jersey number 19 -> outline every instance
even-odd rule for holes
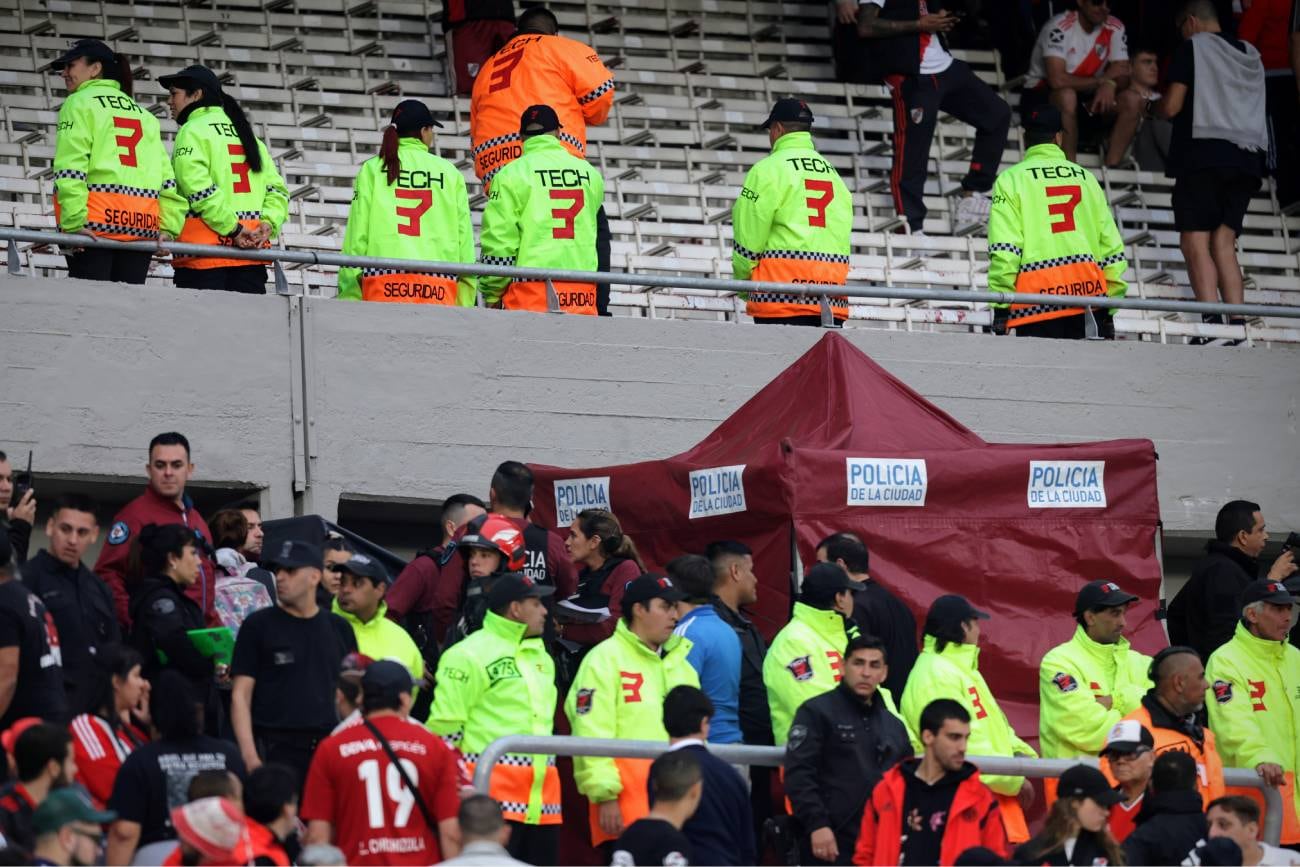
[[[365,786],[369,828],[378,830],[386,828],[384,791],[395,806],[393,828],[403,828],[408,824],[415,802],[413,793],[407,788],[398,767],[391,763],[386,763],[382,791],[380,776],[380,762],[375,759],[369,759],[358,764],[358,775]],[[411,781],[418,786],[418,769],[410,760],[402,758],[401,763]]]

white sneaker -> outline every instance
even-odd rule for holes
[[[960,230],[972,225],[986,225],[991,208],[991,199],[987,194],[978,192],[973,193],[959,197],[955,211],[955,229]]]

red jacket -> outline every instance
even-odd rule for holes
[[[964,765],[967,775],[959,784],[949,811],[941,846],[940,865],[953,865],[959,854],[972,847],[983,846],[1006,858],[1007,843],[995,796],[980,780],[978,770],[969,762]],[[875,787],[864,811],[860,832],[852,863],[856,865],[896,865],[900,863],[905,787],[903,767],[915,768],[921,759],[906,759],[889,770]]]
[[[399,621],[411,614],[432,611],[438,588],[442,580],[443,569],[439,562],[446,548],[441,545],[431,550],[418,555],[403,569],[385,595],[388,618]]]
[[[129,503],[116,515],[93,570],[109,587],[113,594],[117,616],[124,629],[129,628],[128,593],[124,582],[131,548],[142,527],[151,523],[159,525],[182,524],[195,530],[211,545],[212,536],[206,523],[186,495],[181,506],[157,493],[147,486],[145,492]],[[209,558],[201,552],[201,578],[183,591],[204,610],[205,622],[211,625],[219,625],[214,608],[215,567]]]

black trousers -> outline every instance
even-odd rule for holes
[[[199,269],[178,267],[174,269],[174,282],[177,287],[210,290],[227,291],[245,294],[266,294],[267,268],[263,265],[240,266]]]
[[[602,205],[597,211],[596,246],[598,261],[598,271],[605,272],[610,272],[612,235],[606,212]],[[599,316],[609,316],[610,284],[597,283],[597,312]],[[522,858],[520,860],[528,861],[530,859]]]
[[[1293,75],[1270,75],[1265,79],[1266,95],[1266,110],[1270,127],[1270,169],[1276,180],[1278,199],[1282,207],[1300,200],[1300,138],[1300,103],[1297,99],[1296,82]]]
[[[302,791],[313,756],[319,743],[328,736],[330,732],[301,732],[288,730],[259,728],[254,728],[254,739],[259,755],[265,764],[280,764],[292,769],[297,777],[299,791]]]
[[[767,324],[821,327],[821,316],[817,314],[786,317],[757,317],[753,320],[755,324]],[[841,325],[842,320],[836,320],[835,326]]]
[[[1014,327],[1015,335],[1023,337],[1032,337],[1081,340],[1086,337],[1085,324],[1086,317],[1082,314],[1077,314]]]
[[[146,252],[109,250],[101,248],[86,248],[80,252],[66,256],[69,276],[75,278],[118,282],[132,284],[144,284],[153,254]]]
[[[561,825],[532,825],[516,822],[507,822],[513,831],[507,849],[511,857],[537,867],[553,867],[559,863],[559,846]]]
[[[897,212],[906,218],[913,231],[921,231],[927,210],[923,199],[930,147],[939,112],[943,111],[977,129],[970,169],[961,184],[963,190],[986,192],[992,188],[1007,139],[1011,115],[1010,107],[991,87],[978,78],[964,62],[955,59],[949,69],[934,75],[887,75],[894,102],[894,155],[891,185]]]

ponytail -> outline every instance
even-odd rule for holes
[[[117,68],[115,77],[118,82],[123,93],[127,96],[133,98],[133,76],[129,60],[125,55],[118,53],[114,53],[114,64]]]
[[[579,528],[586,537],[600,536],[600,551],[607,558],[623,558],[632,560],[644,572],[645,568],[633,541],[623,533],[620,523],[613,513],[602,509],[588,509],[580,512],[577,517]]]
[[[230,120],[243,147],[245,160],[252,172],[259,172],[263,169],[261,150],[250,123],[245,113],[233,97],[223,92],[221,96],[221,105]]]
[[[390,124],[384,129],[379,153],[389,185],[396,183],[400,174],[401,167],[398,155],[398,142],[399,136],[395,124]]]

